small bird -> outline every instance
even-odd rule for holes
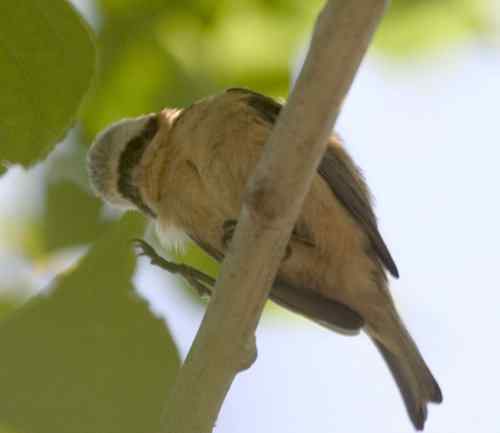
[[[171,229],[180,230],[216,260],[222,260],[227,250],[242,204],[242,196],[248,179],[254,170],[282,106],[273,99],[247,89],[233,88],[197,102],[185,109],[167,108],[159,112],[122,120],[110,126],[97,136],[88,153],[88,168],[90,179],[96,194],[112,205],[139,210],[156,222],[160,237]],[[330,329],[356,335],[361,329],[368,334],[386,362],[398,386],[410,418],[416,429],[422,430],[427,417],[427,403],[443,401],[441,390],[397,312],[389,290],[386,272],[397,278],[400,273],[378,229],[369,191],[362,174],[343,147],[338,135],[332,134],[291,236],[288,247],[270,294],[273,301]]]

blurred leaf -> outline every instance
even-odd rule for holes
[[[37,297],[0,324],[0,346],[2,350],[2,367],[0,371],[0,422],[13,427],[23,433],[132,433],[157,431],[165,398],[179,365],[178,353],[162,321],[153,317],[144,301],[137,298],[130,283],[135,261],[129,239],[142,235],[143,221],[136,215],[127,215],[108,234],[99,241],[75,271],[59,278],[49,295]]]
[[[10,249],[11,253],[18,252],[24,254],[30,258],[39,257],[45,254],[44,236],[43,229],[40,223],[40,219],[35,217],[27,218],[23,216],[19,216],[19,218],[15,219],[11,217],[5,217],[1,214],[0,219],[0,238],[4,247]]]
[[[187,76],[182,71],[176,62],[161,46],[157,40],[147,34],[140,35],[135,39],[124,42],[119,46],[120,55],[112,65],[108,65],[109,71],[105,74],[99,75],[97,80],[96,95],[86,106],[84,118],[84,126],[88,140],[92,139],[97,132],[112,122],[124,117],[136,116],[147,112],[158,111],[168,104],[173,105],[181,101],[175,95],[182,92],[182,89],[193,88]]]
[[[24,0],[20,2],[6,1],[0,2],[0,78],[3,85],[0,101],[0,160],[27,165],[47,155],[51,145],[61,139],[74,120],[82,99],[90,84],[94,69],[95,48],[88,27],[66,0],[52,0],[49,6],[41,0]]]
[[[420,54],[428,54],[432,51],[440,50],[445,46],[478,35],[487,33],[490,29],[490,21],[488,15],[488,5],[491,0],[396,0],[391,3],[388,12],[379,29],[375,41],[375,46],[389,54],[401,56]]]
[[[97,237],[111,226],[110,222],[103,221],[101,213],[102,205],[101,201],[72,182],[68,181],[62,181],[49,185],[44,223],[45,245],[46,249],[49,253],[61,248],[84,244],[94,241]]]
[[[92,140],[96,133],[111,122],[124,117],[129,117],[163,108],[168,100],[174,103],[170,97],[182,88],[189,88],[193,83],[183,85],[186,76],[172,57],[162,47],[155,32],[157,21],[170,10],[175,9],[175,3],[156,0],[145,2],[134,0],[101,0],[98,5],[103,15],[103,26],[98,36],[98,68],[93,96],[84,107],[84,132],[88,141]]]
[[[9,427],[4,425],[0,424],[0,433],[23,433],[21,432],[17,432]]]
[[[182,252],[176,251],[174,255],[176,261],[184,263],[194,267],[215,278],[217,277],[220,268],[220,264],[193,243],[189,243],[189,244],[186,250]]]
[[[312,27],[312,18],[318,8],[298,2],[276,1],[272,8],[264,1],[257,3],[249,0],[236,3],[224,1],[205,0],[143,2],[136,0],[99,0],[104,25],[98,36],[99,64],[95,97],[85,106],[84,127],[87,139],[91,140],[100,129],[120,118],[159,110],[167,106],[188,106],[195,100],[228,87],[245,86],[278,96],[286,95],[289,82],[289,61],[297,45]]]
[[[1,320],[14,310],[15,310],[15,308],[19,306],[19,301],[18,301],[10,296],[6,298],[2,297],[0,299],[0,320]],[[1,429],[0,428],[0,433],[1,433]]]

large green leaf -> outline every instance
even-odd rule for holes
[[[1,365],[0,372],[0,423],[23,433],[124,433],[153,432],[158,430],[165,397],[179,365],[178,353],[162,321],[152,316],[145,302],[136,297],[130,282],[135,262],[129,239],[141,235],[143,228],[143,220],[136,215],[128,215],[99,241],[73,272],[60,278],[49,295],[37,297],[0,324]]]
[[[2,85],[0,104],[0,161],[27,165],[45,156],[53,144],[62,138],[67,129],[72,125],[83,97],[88,89],[92,78],[95,64],[95,48],[89,29],[83,20],[66,0],[52,0],[48,3],[42,0],[0,1],[0,81]],[[1,164],[0,173],[4,169]]]

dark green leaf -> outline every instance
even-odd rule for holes
[[[101,213],[102,205],[101,201],[72,182],[68,181],[63,181],[49,185],[44,223],[45,246],[48,252],[52,252],[57,249],[92,242],[111,225],[103,220]]]
[[[61,139],[74,120],[82,99],[89,87],[95,64],[95,49],[88,27],[66,0],[52,0],[50,4],[42,0],[24,0],[19,2],[11,1],[0,1],[0,80],[2,87],[0,102],[0,161],[25,164],[30,164],[46,155],[54,143]]]
[[[7,316],[10,313],[19,305],[20,301],[16,300],[11,297],[1,297],[0,300],[0,320]],[[0,428],[0,433],[1,433],[1,429]]]
[[[23,433],[133,433],[158,431],[164,401],[179,365],[178,353],[162,321],[152,316],[145,302],[137,298],[130,283],[135,264],[130,239],[142,235],[143,221],[136,215],[128,215],[94,246],[75,271],[59,278],[49,295],[37,297],[0,324],[0,345],[2,352],[0,375],[0,425],[5,424]]]

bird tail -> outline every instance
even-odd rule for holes
[[[398,386],[409,416],[416,429],[423,430],[427,414],[427,404],[431,402],[442,403],[442,393],[438,384],[424,360],[411,336],[395,312],[390,329],[390,333],[380,333],[380,327],[376,331],[367,326],[367,330],[375,344],[388,366]]]

